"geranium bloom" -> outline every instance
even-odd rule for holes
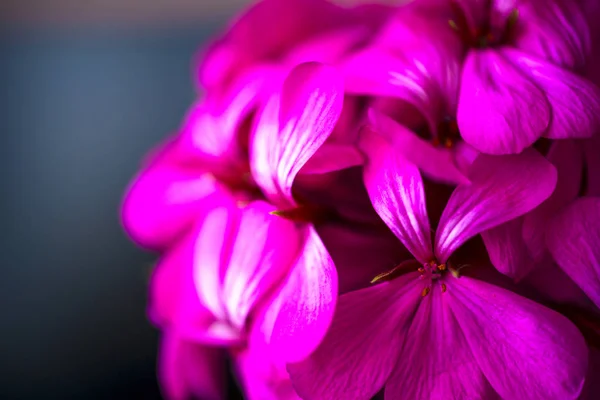
[[[577,75],[572,70],[584,66],[590,45],[589,30],[579,1],[570,0],[486,1],[464,0],[452,1],[421,0],[399,11],[397,17],[370,48],[362,51],[345,63],[345,70],[353,92],[381,96],[394,96],[410,101],[429,119],[442,109],[455,110],[462,139],[481,152],[492,154],[518,153],[542,137],[556,139],[589,137],[600,128],[600,93],[594,84]],[[461,82],[457,100],[455,90]],[[370,67],[373,60],[377,60],[375,68]]]
[[[373,152],[365,179],[375,207],[383,219],[420,264],[419,271],[386,277],[389,281],[341,296],[331,329],[321,345],[307,360],[287,367],[298,393],[305,399],[368,399],[385,386],[385,399],[444,398],[513,398],[576,399],[582,389],[587,366],[587,347],[578,330],[564,317],[538,304],[499,287],[468,277],[458,277],[450,258],[456,249],[476,234],[527,212],[544,200],[554,188],[556,176],[552,166],[532,150],[518,156],[498,157],[479,156],[469,175],[471,183],[459,185],[453,193],[441,217],[432,247],[422,179],[416,167],[384,147]]]

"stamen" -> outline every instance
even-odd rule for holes
[[[447,288],[446,284],[442,283],[441,285],[441,289],[442,293],[445,293],[446,292]]]
[[[441,264],[437,266],[437,267],[439,271],[443,271],[446,270],[446,264]]]
[[[426,286],[428,287],[426,287],[422,290],[421,295],[423,297],[427,296],[430,292],[430,287]]]
[[[425,273],[425,269],[423,267],[419,267],[421,268],[418,268],[418,272],[422,274]]]
[[[448,22],[450,27],[454,30],[457,31],[459,31],[459,27],[455,20],[450,19]]]

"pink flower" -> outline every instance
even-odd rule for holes
[[[555,0],[539,5],[537,0],[520,2],[463,0],[454,2],[423,0],[410,5],[398,13],[398,17],[374,44],[351,58],[344,64],[351,91],[370,95],[399,97],[413,104],[426,117],[435,136],[434,120],[443,114],[456,115],[461,136],[469,144],[481,152],[492,154],[519,153],[541,137],[556,139],[589,137],[600,128],[600,93],[594,85],[572,71],[584,66],[590,47],[588,26],[578,1]],[[452,29],[457,40],[462,40],[462,46],[452,39]]]
[[[525,213],[540,203],[551,193],[555,183],[555,174],[551,165],[532,150],[518,156],[492,157],[480,156],[473,165],[469,184],[461,184],[454,191],[441,217],[432,247],[422,180],[416,167],[382,147],[373,149],[365,174],[365,180],[375,207],[383,219],[421,265],[418,272],[392,273],[383,279],[389,281],[341,296],[332,326],[320,347],[306,361],[288,366],[295,389],[305,399],[368,399],[385,386],[385,399],[442,398],[489,398],[497,395],[504,398],[534,397],[548,399],[577,398],[582,388],[587,366],[587,348],[578,330],[562,316],[538,304],[499,287],[468,277],[457,278],[454,263],[448,260],[458,248],[474,235]]]

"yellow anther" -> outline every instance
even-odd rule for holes
[[[441,285],[441,289],[442,293],[446,292],[447,288],[446,284],[442,283]]]
[[[459,270],[451,268],[450,267],[450,271],[453,276],[453,277],[458,278],[460,277],[460,273]]]
[[[453,20],[449,20],[448,22],[450,27],[454,30],[457,31],[459,30],[458,24]]]
[[[439,271],[443,271],[446,270],[446,264],[441,264],[437,266],[437,267]]]
[[[426,271],[425,270],[423,267],[419,267],[421,268],[418,268],[418,272],[422,274]]]
[[[430,287],[426,287],[422,290],[421,295],[423,297],[427,296],[430,292]]]

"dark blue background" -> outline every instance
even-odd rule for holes
[[[0,259],[0,399],[159,399],[155,376],[157,334],[145,318],[146,286],[154,255],[142,252],[129,242],[119,225],[118,210],[124,189],[135,172],[144,153],[177,127],[187,107],[196,96],[191,76],[191,58],[199,47],[220,23],[213,27],[201,25],[178,30],[81,29],[77,30],[4,31],[0,43],[0,171],[2,175]]]

